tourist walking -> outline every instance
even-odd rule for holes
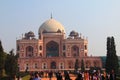
[[[62,80],[62,76],[60,72],[57,72],[56,75],[57,80]]]
[[[116,75],[113,69],[110,74],[110,80],[116,80]]]
[[[30,78],[29,80],[33,80],[34,79],[34,75],[32,74],[31,73]]]
[[[81,72],[80,74],[79,72],[75,80],[83,80]]]
[[[51,79],[53,76],[53,72],[51,70],[48,74],[49,78],[49,80],[51,80]]]
[[[66,71],[64,72],[65,80],[71,80],[68,72]]]
[[[93,75],[93,80],[98,80],[98,77],[96,71]]]
[[[33,80],[41,80],[41,78],[38,73],[35,73],[35,78],[34,76]]]

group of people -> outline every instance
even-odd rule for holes
[[[29,80],[41,80],[41,78],[38,72],[35,72],[33,75],[32,73]]]
[[[97,70],[93,71],[94,72],[90,73],[87,71],[86,71],[82,73],[81,72],[77,72],[77,76],[76,76],[75,80],[116,80],[116,75],[113,69],[108,75],[104,70],[101,74],[100,70],[96,71]],[[52,80],[53,75],[53,73],[56,78],[56,80],[72,80],[69,75],[69,72],[65,71],[64,70],[64,75],[63,73],[58,71],[59,72],[54,72],[54,73],[52,71],[48,72],[48,74],[49,80]],[[33,74],[31,74],[31,76],[29,80],[41,80],[41,78],[43,74],[42,73],[44,72],[40,73],[36,72]]]
[[[76,79],[74,80],[116,80],[116,75],[113,69],[110,73],[106,73],[104,70],[102,74],[99,69],[98,71],[94,70],[96,71],[93,71],[93,73],[86,72],[88,71],[82,73],[78,73]]]
[[[52,80],[53,74],[55,75],[57,80],[63,80],[63,74],[62,76],[61,72],[58,72],[60,71],[53,73],[51,70],[49,73],[48,71],[48,76],[49,80]],[[28,80],[41,80],[41,77],[43,77],[43,72],[37,73],[39,72],[35,72],[35,73],[30,74],[30,79]],[[65,73],[64,76],[65,80],[73,80],[71,79],[70,78],[69,73],[67,71],[63,72]]]

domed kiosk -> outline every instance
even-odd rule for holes
[[[52,18],[48,20],[43,23],[40,27],[38,32],[39,34],[43,32],[53,33],[57,32],[61,32],[65,33],[65,30],[62,24],[55,20],[55,19]]]

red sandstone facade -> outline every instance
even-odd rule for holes
[[[82,58],[84,60],[84,64],[86,69],[90,67],[94,67],[94,66],[98,67],[102,67],[102,62],[100,57],[92,57],[88,56],[88,40],[83,38],[82,36],[77,33],[79,32],[72,31],[70,32],[69,37],[66,38],[65,30],[64,28],[60,23],[53,19],[50,19],[46,21],[40,26],[38,33],[39,34],[39,38],[37,39],[33,36],[35,36],[33,32],[31,32],[25,33],[25,36],[21,39],[17,40],[17,52],[19,55],[18,64],[19,62],[19,70],[21,71],[25,71],[27,68],[29,72],[30,71],[36,71],[53,70],[74,70],[75,62],[78,58],[79,66],[81,66],[81,62]]]

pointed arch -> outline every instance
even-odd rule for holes
[[[58,43],[54,41],[51,41],[47,43],[46,46],[46,56],[49,57],[58,57],[59,55],[59,44]]]
[[[42,69],[47,69],[47,64],[48,63],[44,62],[42,64]]]
[[[54,61],[52,61],[50,65],[51,65],[51,69],[56,69],[56,62]]]
[[[32,57],[33,56],[33,52],[34,48],[31,46],[27,46],[26,49],[26,56],[28,57]]]
[[[76,57],[74,56],[79,56],[79,47],[75,45],[74,46],[73,45],[71,49],[72,55],[73,56]]]
[[[65,63],[61,62],[59,64],[59,69],[64,69],[64,64]]]

